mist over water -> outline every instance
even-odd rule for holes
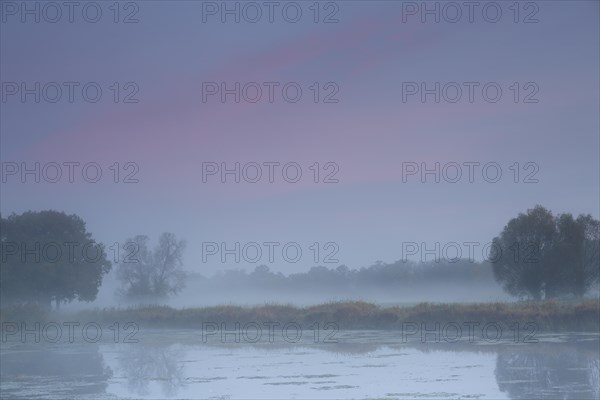
[[[600,1],[584,0],[491,1],[315,0],[254,1],[152,0],[76,1],[0,0],[0,400],[67,399],[315,399],[513,399],[600,400]]]
[[[108,283],[100,289],[97,299],[91,303],[75,303],[65,306],[65,309],[78,309],[94,307],[104,307],[127,306],[138,304],[163,304],[178,308],[185,307],[197,307],[232,304],[258,305],[268,303],[274,303],[293,304],[302,306],[318,304],[333,301],[360,300],[384,305],[403,304],[411,304],[423,302],[444,302],[470,303],[504,301],[516,301],[508,295],[493,281],[476,287],[469,287],[459,283],[449,284],[442,282],[433,282],[417,286],[390,288],[373,287],[346,289],[321,287],[305,288],[293,291],[275,288],[267,289],[230,285],[225,281],[219,284],[223,286],[216,287],[203,279],[191,279],[178,296],[162,300],[150,299],[131,302],[114,296],[118,283],[112,285]]]

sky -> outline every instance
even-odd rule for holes
[[[598,1],[544,1],[515,3],[511,1],[482,2],[470,12],[461,2],[402,2],[398,1],[276,2],[269,22],[269,7],[259,2],[146,1],[113,3],[100,1],[73,9],[71,23],[67,7],[58,12],[41,2],[1,2],[0,47],[0,157],[2,161],[1,215],[51,209],[81,216],[97,241],[122,247],[130,237],[141,233],[155,239],[166,230],[187,241],[185,269],[208,275],[227,268],[253,268],[262,263],[282,273],[305,271],[316,265],[360,267],[404,258],[432,260],[429,248],[443,258],[455,242],[467,257],[467,243],[476,242],[475,259],[482,259],[482,249],[514,217],[539,203],[556,213],[590,214],[599,219],[600,190],[599,7]],[[234,173],[221,175],[223,168],[233,170],[239,162],[239,183]],[[408,255],[406,243],[418,243],[419,252]],[[23,168],[34,169],[39,162],[39,183],[35,173],[22,175]],[[220,13],[239,7],[239,23],[235,14]],[[420,172],[437,168],[439,176]],[[440,15],[426,14],[437,6]]]

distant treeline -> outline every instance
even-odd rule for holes
[[[268,266],[260,265],[250,271],[244,270],[223,270],[209,277],[196,273],[189,273],[186,282],[186,287],[178,296],[167,303],[176,306],[183,306],[205,304],[262,304],[266,302],[278,302],[298,304],[314,304],[328,301],[357,299],[383,303],[412,303],[420,301],[462,301],[466,302],[481,301],[508,300],[499,284],[495,281],[491,264],[484,262],[471,262],[466,259],[453,263],[445,261],[423,263],[398,261],[393,263],[377,263],[371,266],[357,269],[350,269],[345,265],[329,268],[322,266],[316,266],[305,272],[287,274],[271,270]],[[155,304],[151,299],[141,299],[138,304]]]
[[[349,269],[346,265],[341,265],[336,268],[329,268],[322,266],[314,266],[307,272],[285,275],[280,272],[271,271],[269,267],[265,265],[257,266],[251,273],[244,270],[229,270],[221,271],[209,278],[198,274],[190,274],[189,278],[196,280],[207,281],[217,285],[221,284],[234,285],[247,288],[251,287],[269,289],[277,287],[282,289],[299,288],[313,289],[318,288],[342,288],[351,289],[371,286],[380,288],[419,285],[436,282],[459,283],[464,285],[475,284],[495,284],[492,266],[489,262],[475,262],[467,260],[452,262],[442,260],[438,262],[417,263],[410,261],[397,261],[391,264],[379,262],[371,266],[358,269]]]
[[[210,278],[188,273],[184,268],[185,241],[168,232],[160,235],[156,246],[150,249],[148,236],[138,235],[128,240],[133,246],[134,261],[126,260],[117,263],[114,270],[119,287],[114,298],[132,303],[154,303],[181,296],[186,292],[190,299],[205,301],[205,295],[243,302],[250,298],[256,301],[268,301],[276,294],[294,294],[290,301],[299,301],[303,295],[313,302],[315,295],[329,298],[359,298],[367,296],[378,301],[405,302],[425,294],[428,301],[441,301],[440,295],[458,292],[465,301],[481,301],[481,292],[487,292],[485,301],[499,298],[494,291],[499,289],[516,298],[534,300],[580,298],[590,294],[597,298],[600,279],[600,222],[589,215],[555,214],[539,205],[510,220],[497,237],[493,238],[489,262],[475,262],[471,260],[443,260],[420,263],[401,260],[390,264],[378,262],[370,267],[351,269],[344,265],[333,268],[317,266],[304,273],[285,275],[262,264],[249,273],[243,270],[225,270]],[[35,303],[50,307],[53,301],[57,307],[75,300],[89,302],[96,299],[105,277],[113,267],[102,244],[95,241],[81,217],[54,211],[29,212],[0,219],[0,301],[11,303]],[[464,301],[453,296],[453,301]]]

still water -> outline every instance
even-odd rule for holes
[[[294,343],[277,339],[259,343],[227,343],[215,338],[202,339],[194,330],[164,330],[139,331],[136,336],[137,343],[124,343],[104,338],[96,343],[81,341],[54,343],[33,343],[7,339],[1,344],[0,385],[2,399],[111,399],[115,398],[138,399],[186,398],[219,399],[278,399],[287,398],[310,399],[348,398],[409,399],[600,399],[600,362],[598,334],[567,333],[538,335],[536,343],[517,343],[510,341],[495,343],[479,340],[450,343],[423,343],[421,339],[403,340],[396,331],[355,331],[339,332],[335,339],[338,343],[315,343],[312,336]]]

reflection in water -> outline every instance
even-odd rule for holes
[[[123,374],[127,381],[128,390],[133,394],[140,396],[146,396],[152,392],[150,386],[150,382],[158,382],[161,389],[161,393],[166,397],[172,397],[176,396],[179,388],[185,384],[185,380],[183,376],[183,366],[179,364],[183,358],[184,353],[174,346],[148,346],[141,344],[134,344],[130,345],[123,345],[121,353],[118,357],[119,363],[119,373]]]
[[[0,376],[1,397],[6,399],[65,398],[306,398],[360,398],[375,397],[393,399],[436,398],[587,399],[598,399],[600,394],[600,361],[598,335],[549,335],[532,344],[446,343],[402,343],[395,332],[347,332],[340,335],[338,344],[290,343],[239,344],[201,343],[196,335],[187,331],[165,331],[149,332],[141,336],[138,344],[97,343],[61,344],[50,345],[13,343],[2,344]]]
[[[511,399],[589,399],[598,399],[600,395],[600,363],[597,343],[584,342],[576,346],[567,344],[539,344],[516,349],[501,349],[498,355],[495,373],[500,390],[508,393]]]
[[[38,398],[55,398],[78,397],[83,398],[105,392],[112,374],[111,370],[105,365],[97,344],[88,344],[81,346],[71,344],[62,346],[42,346],[38,344],[34,346],[9,346],[3,342],[1,349],[0,376],[0,397],[4,399],[21,398],[33,399]]]

